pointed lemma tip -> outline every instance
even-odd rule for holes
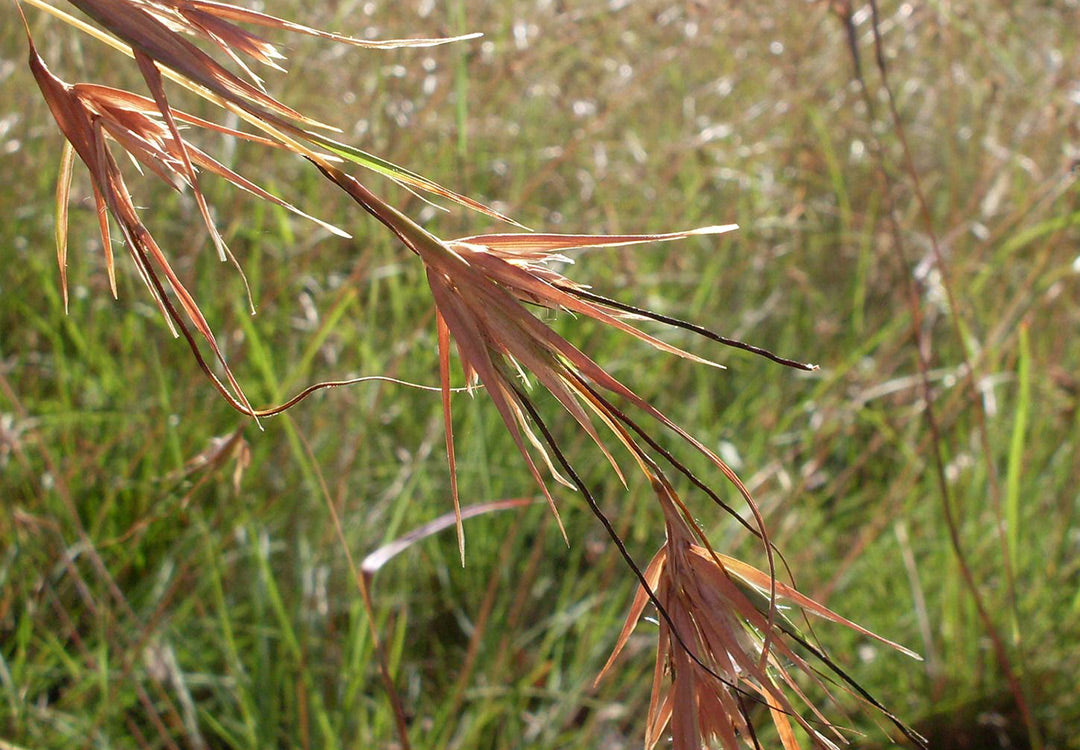
[[[687,233],[690,234],[700,234],[704,235],[725,233],[739,229],[739,225],[732,223],[730,224],[705,226]]]

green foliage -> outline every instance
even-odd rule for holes
[[[708,444],[736,456],[803,591],[927,658],[918,665],[837,627],[816,627],[827,651],[905,720],[996,712],[1028,740],[950,547],[931,451],[943,451],[963,547],[1048,745],[1077,747],[1080,617],[1078,545],[1080,446],[1076,153],[1080,52],[1067,3],[950,9],[885,3],[885,42],[899,107],[947,260],[958,310],[946,304],[890,124],[868,122],[854,84],[842,28],[824,5],[756,4],[753,11],[670,3],[462,4],[286,6],[278,0],[272,12],[359,36],[483,30],[485,39],[432,50],[348,51],[314,40],[290,40],[291,75],[267,83],[289,105],[345,128],[345,139],[547,231],[647,232],[737,221],[744,229],[721,238],[579,255],[576,277],[603,294],[692,320],[823,367],[809,376],[667,332],[658,335],[730,366],[720,374],[665,356],[587,322],[554,326]],[[171,338],[126,258],[118,262],[119,303],[109,297],[88,184],[75,170],[69,253],[70,313],[65,317],[52,250],[53,195],[60,142],[24,64],[26,43],[10,9],[0,32],[0,146],[7,176],[0,191],[0,534],[0,747],[394,747],[396,735],[360,597],[326,507],[333,502],[354,559],[451,508],[438,395],[375,381],[325,392],[258,429],[215,397],[182,343]],[[629,642],[616,675],[591,688],[617,634],[635,584],[576,494],[559,490],[570,548],[541,506],[467,520],[468,567],[461,569],[452,532],[419,543],[380,571],[372,588],[378,624],[417,747],[512,748],[633,746],[641,740],[655,640],[644,625]],[[259,315],[247,315],[242,280],[215,259],[191,200],[139,182],[146,221],[193,290],[253,404],[276,402],[312,380],[376,373],[434,385],[439,380],[433,317],[420,263],[302,163],[204,135],[199,144],[228,163],[251,164],[282,197],[355,235],[344,241],[205,178],[202,186],[250,280]],[[454,396],[460,487],[466,504],[536,493],[490,402]],[[660,518],[639,481],[618,487],[586,438],[542,398],[541,407],[641,563],[662,543]],[[60,25],[35,18],[60,74],[73,79],[112,68],[116,55],[88,40],[66,47]],[[928,432],[912,339],[906,278],[917,278],[941,435]],[[404,191],[386,191],[444,238],[490,230],[483,216],[435,211]],[[200,468],[186,463],[241,426],[252,460],[234,490],[234,458]],[[709,529],[716,547],[746,557],[761,553],[727,520]],[[899,260],[883,191],[890,191],[911,263]],[[892,184],[880,184],[870,149],[875,132],[885,146]],[[851,724],[876,739],[884,735],[850,700]],[[706,499],[686,494],[704,524],[716,524]],[[965,350],[975,369],[973,389],[960,365]]]

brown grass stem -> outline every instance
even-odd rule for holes
[[[964,551],[942,453],[943,436],[936,416],[934,391],[929,376],[931,366],[928,342],[924,339],[921,296],[909,271],[910,263],[890,187],[892,183],[883,146],[872,127],[870,139],[887,208],[886,213],[908,299],[912,320],[911,329],[924,403],[924,414],[931,437],[931,452],[951,546],[965,585],[994,649],[996,657],[1023,718],[1034,748],[1042,747],[1038,731],[1026,697],[1026,690],[1017,677],[1002,636],[990,615]],[[874,57],[888,104],[894,132],[900,142],[908,175],[910,179],[946,294],[965,367],[965,379],[972,393],[969,405],[975,410],[997,518],[999,539],[1005,544],[1001,505],[989,448],[985,417],[959,319],[960,314],[949,278],[948,268],[933,226],[933,221],[913,160],[889,80],[880,28],[879,10],[876,0],[870,0],[870,17],[874,46]],[[876,108],[863,72],[850,3],[839,3],[836,13],[844,27],[855,76],[871,123],[876,121]],[[1015,596],[1008,550],[1006,545],[1002,562],[1006,569],[1009,606],[1015,618]]]

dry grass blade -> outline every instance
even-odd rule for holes
[[[360,570],[370,580],[385,565],[392,559],[413,545],[462,521],[489,513],[523,507],[534,503],[534,500],[526,498],[512,499],[479,503],[464,507],[455,513],[444,514],[371,552],[361,561]]]
[[[201,27],[208,32],[212,29],[221,29],[223,24],[229,27],[229,33],[220,36],[228,37],[247,33],[226,22],[235,21],[303,34],[364,48],[377,49],[417,48],[436,46],[481,37],[478,32],[451,37],[391,39],[383,40],[363,39],[329,32],[296,23],[276,16],[230,4],[200,0],[161,0],[153,4],[139,2],[160,12],[171,11],[191,24],[193,34]],[[280,53],[268,55],[275,59],[283,59]]]
[[[394,712],[401,747],[406,750],[411,747],[405,712],[391,673],[390,662],[381,636],[378,632],[371,591],[375,574],[393,558],[416,543],[451,526],[456,523],[460,533],[462,519],[524,506],[535,502],[530,499],[512,499],[475,504],[462,509],[456,508],[454,513],[443,515],[380,547],[366,556],[358,569],[354,566],[351,556],[348,556],[349,564],[361,593],[365,608],[372,630],[373,647],[377,655],[380,673]],[[345,542],[340,522],[335,513],[334,518],[340,541]]]
[[[70,189],[75,154],[70,142],[65,141],[62,153],[57,181],[55,223],[55,240],[65,314],[69,311],[69,298],[67,278],[68,224]],[[114,297],[116,296],[114,277],[110,274],[111,287]]]

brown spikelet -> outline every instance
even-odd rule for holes
[[[275,100],[262,89],[257,77],[242,63],[241,55],[275,67],[281,56],[272,44],[241,28],[240,23],[311,35],[364,48],[428,47],[480,36],[475,34],[444,38],[365,40],[327,32],[234,5],[200,0],[73,0],[75,4],[115,39],[48,5],[53,14],[134,57],[151,97],[92,83],[68,84],[51,73],[37,52],[20,5],[16,5],[29,40],[30,67],[66,140],[56,194],[56,244],[61,286],[67,306],[67,206],[74,157],[81,159],[90,172],[111,291],[116,295],[115,264],[112,253],[110,217],[115,220],[143,278],[175,334],[183,334],[203,370],[230,405],[256,417],[279,413],[317,390],[353,381],[315,383],[284,404],[256,410],[245,400],[192,296],[186,291],[139,217],[109,145],[120,146],[131,158],[177,190],[190,190],[221,260],[230,259],[243,279],[243,270],[218,231],[211,210],[199,185],[200,173],[210,172],[259,197],[315,222],[331,233],[347,237],[346,233],[307,214],[225,166],[180,135],[182,124],[292,152],[324,167],[344,158],[413,189],[429,192],[501,220],[502,214],[399,166],[327,137],[316,129],[334,130]],[[267,137],[249,134],[179,111],[170,105],[163,80],[166,75],[195,93],[240,115],[246,122],[264,131]],[[188,37],[210,41],[249,74],[254,84],[235,75],[191,42]],[[222,368],[228,385],[223,385],[203,358],[187,324],[206,341]],[[173,293],[178,311],[164,292]]]
[[[243,62],[242,55],[280,69],[276,61],[284,59],[275,46],[233,23],[241,22],[319,37],[355,46],[374,49],[391,49],[403,47],[427,47],[476,38],[479,33],[443,38],[365,40],[315,29],[263,13],[224,3],[181,0],[72,0],[73,4],[129,47],[166,122],[171,118],[160,79],[163,70],[200,95],[243,114],[255,126],[263,129],[281,144],[316,161],[345,159],[397,182],[411,190],[427,192],[497,219],[517,224],[508,217],[482,203],[440,185],[416,173],[327,136],[325,131],[338,132],[337,128],[306,116],[265,92],[260,78]],[[249,81],[232,72],[191,41],[188,37],[210,41],[243,70]],[[221,254],[227,253],[215,236]]]
[[[637,461],[640,452],[628,430],[632,423],[600,392],[630,402],[708,458],[733,483],[750,506],[759,526],[763,525],[748,491],[736,475],[717,455],[532,313],[529,306],[583,315],[622,331],[660,350],[704,364],[715,364],[643,332],[629,322],[635,318],[649,317],[689,329],[724,343],[741,346],[802,369],[813,369],[680,321],[617,303],[591,293],[546,265],[570,249],[626,245],[722,233],[736,228],[732,224],[672,233],[640,235],[577,235],[525,234],[481,235],[453,241],[440,240],[374,194],[354,178],[333,165],[320,163],[319,168],[366,210],[390,228],[424,263],[438,316],[440,344],[440,370],[444,379],[444,414],[450,418],[448,387],[448,342],[454,341],[468,384],[483,384],[534,478],[555,511],[555,505],[531,453],[529,445],[557,481],[568,484],[554,466],[547,445],[536,437],[521,393],[526,372],[551,393],[599,448],[621,478],[621,469],[593,420],[605,426]],[[452,430],[447,426],[448,456],[453,470]],[[452,484],[456,502],[456,479]]]
[[[804,654],[806,650],[848,684],[850,689],[879,710],[917,745],[925,741],[854,684],[779,611],[774,611],[769,592],[808,613],[839,623],[913,657],[918,655],[859,626],[763,572],[702,545],[702,536],[665,476],[654,475],[653,485],[664,514],[667,541],[647,567],[644,578],[649,591],[639,588],[611,655],[596,681],[608,673],[653,595],[662,611],[650,706],[646,722],[646,748],[651,748],[669,728],[677,750],[700,750],[715,741],[726,750],[756,746],[755,733],[746,709],[748,702],[766,706],[785,750],[800,748],[792,724],[802,728],[815,747],[835,749],[847,739],[806,696],[792,674],[795,669],[828,694],[828,685]],[[808,718],[798,709],[799,704],[810,714]]]
[[[114,274],[108,216],[114,219],[142,278],[173,330],[190,323],[205,341],[222,367],[232,392],[249,414],[253,411],[238,383],[226,363],[214,336],[195,300],[173,270],[167,258],[141,221],[119,168],[108,146],[107,136],[120,133],[134,145],[136,158],[146,159],[162,177],[182,175],[177,165],[170,163],[170,154],[151,133],[140,128],[139,114],[118,118],[103,102],[101,90],[88,91],[66,83],[51,73],[29,39],[31,70],[58,125],[73,149],[89,170],[99,216],[102,240],[111,282]],[[66,265],[65,248],[66,230],[57,229],[61,266]],[[165,294],[167,287],[184,313],[182,317]]]

